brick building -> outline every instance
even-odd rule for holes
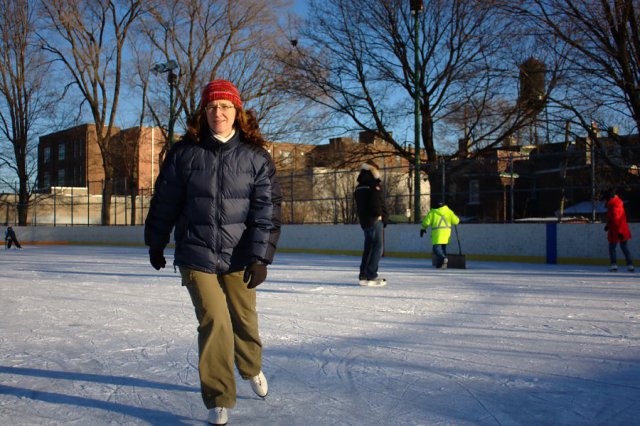
[[[50,192],[52,187],[64,187],[87,188],[89,193],[94,195],[101,194],[104,177],[103,160],[97,140],[96,126],[92,124],[84,124],[71,128],[49,134],[40,137],[38,148],[38,165],[37,188],[39,192]],[[136,190],[152,188],[164,153],[165,140],[159,128],[152,127],[122,129],[114,128],[111,142],[116,194],[129,193],[132,189]]]
[[[398,220],[406,220],[408,211],[412,211],[412,180],[408,161],[401,157],[383,140],[370,133],[362,132],[357,140],[342,137],[330,139],[329,144],[313,145],[286,143],[270,143],[267,147],[276,165],[283,194],[283,222],[288,223],[353,223],[356,219],[353,203],[353,191],[361,164],[369,159],[375,161],[381,169],[387,203],[390,213]],[[81,193],[93,196],[101,196],[104,177],[102,158],[97,141],[95,124],[85,124],[40,137],[38,149],[38,166],[37,191],[43,195],[53,193],[72,197]],[[167,147],[159,128],[136,127],[122,130],[115,127],[109,144],[113,150],[111,158],[114,171],[113,196],[143,196],[136,201],[142,206],[147,205]],[[429,202],[428,187],[422,187],[422,211],[426,212]],[[134,198],[129,201],[114,198],[114,203],[135,209]],[[78,200],[70,200],[67,204],[76,205]],[[65,204],[58,199],[58,208]]]

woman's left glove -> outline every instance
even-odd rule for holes
[[[160,269],[165,267],[166,263],[166,261],[163,254],[163,250],[162,249],[158,249],[150,248],[149,251],[150,262],[153,267],[157,270],[161,270]]]
[[[247,266],[244,273],[243,280],[247,284],[247,288],[252,289],[264,282],[267,276],[267,265],[263,263],[257,262],[259,263],[253,263]]]

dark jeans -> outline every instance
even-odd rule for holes
[[[10,249],[13,243],[17,248],[21,248],[21,246],[17,239],[9,238],[8,237],[7,244],[7,248]]]
[[[632,260],[627,245],[627,241],[620,241],[620,247],[625,257],[627,265],[632,265]],[[609,255],[612,266],[617,263],[616,250],[617,243],[609,243]]]
[[[364,233],[364,248],[361,261],[359,279],[373,280],[373,279],[377,278],[378,265],[382,254],[382,242],[383,222],[378,220],[374,224],[373,226],[363,229]]]
[[[436,244],[432,246],[433,250],[433,253],[436,257],[436,262],[435,266],[438,268],[442,267],[444,260],[446,256],[447,245],[445,244]]]

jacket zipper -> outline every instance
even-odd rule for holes
[[[221,202],[222,180],[222,167],[223,151],[222,147],[218,147],[217,160],[215,198],[214,206],[216,210],[215,214],[216,226],[215,248],[216,254],[216,274],[220,269],[220,259],[221,251],[220,247],[221,245],[220,241],[221,229],[220,220]]]

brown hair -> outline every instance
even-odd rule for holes
[[[260,131],[259,124],[254,111],[236,108],[236,117],[234,123],[234,128],[239,132],[242,139],[249,143],[264,147],[267,143]],[[186,132],[188,137],[192,138],[198,144],[209,137],[210,131],[207,119],[205,106],[201,103],[193,116],[188,120]]]

